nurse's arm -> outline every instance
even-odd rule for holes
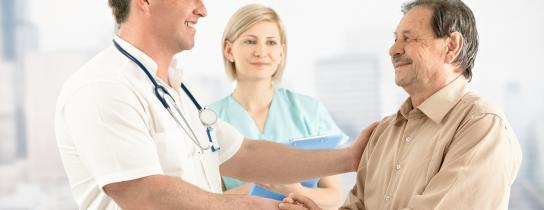
[[[103,188],[107,195],[113,199],[121,208],[126,210],[155,209],[167,210],[174,209],[209,210],[209,209],[220,210],[224,210],[239,209],[241,210],[252,209],[278,210],[279,202],[273,200],[246,195],[224,195],[206,192],[193,185],[186,182],[176,177],[160,175],[154,175],[133,180],[109,184]]]
[[[318,177],[323,177],[336,174],[356,171],[358,165],[363,151],[373,130],[377,126],[376,122],[362,131],[354,143],[350,147],[334,150],[323,150],[315,151],[294,149],[282,144],[275,143],[267,141],[244,140],[241,147],[235,155],[221,165],[221,174],[257,183],[265,183],[280,184],[291,183]]]

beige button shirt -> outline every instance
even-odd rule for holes
[[[413,109],[410,98],[403,104],[397,114],[385,118],[375,130],[363,155],[357,173],[357,183],[351,191],[342,209],[396,210],[401,209],[433,209],[490,210],[507,209],[511,185],[515,179],[521,163],[521,150],[518,141],[506,119],[497,109],[472,92],[467,90],[467,81],[461,76],[431,96],[418,107]]]

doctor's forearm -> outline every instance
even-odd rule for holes
[[[155,209],[169,210],[180,209],[203,210],[212,209],[220,210],[237,209],[277,209],[278,202],[272,200],[245,195],[224,195],[206,192],[178,178],[174,177],[159,175],[155,175],[134,180],[106,185],[104,188],[105,192],[124,210]]]
[[[356,169],[357,163],[353,161],[359,158],[354,157],[355,154],[348,149],[313,151],[294,149],[284,145],[265,141],[244,140],[241,148],[233,157],[221,165],[221,171],[223,175],[235,177],[244,180],[261,183],[283,184],[296,182],[317,177],[324,177],[330,175],[348,172],[352,171]]]

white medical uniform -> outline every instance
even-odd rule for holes
[[[103,187],[108,184],[159,174],[175,176],[204,190],[221,194],[221,181],[219,171],[219,165],[232,157],[239,149],[244,137],[230,125],[220,120],[214,125],[214,135],[221,149],[215,153],[208,149],[202,152],[199,148],[179,126],[155,96],[152,83],[138,66],[122,54],[113,45],[97,55],[69,78],[63,87],[57,102],[55,122],[57,141],[64,166],[76,201],[80,209],[121,209],[103,191]],[[207,147],[209,143],[205,129],[198,116],[198,110],[187,95],[180,89],[181,75],[174,60],[170,68],[170,80],[175,88],[171,88],[155,77],[156,81],[164,85],[177,103],[203,147]],[[121,38],[115,37],[116,41],[128,52],[140,61],[154,76],[157,70],[157,65],[152,59]],[[182,122],[181,116],[176,116]]]

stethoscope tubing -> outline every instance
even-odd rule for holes
[[[207,128],[206,130],[207,136],[209,140],[210,145],[203,147],[198,140],[193,128],[192,128],[187,120],[182,113],[174,99],[166,89],[158,83],[144,65],[137,59],[125,50],[114,40],[113,41],[114,45],[117,49],[120,52],[139,67],[146,75],[152,83],[154,87],[154,92],[157,98],[163,106],[169,113],[178,125],[201,150],[202,151],[207,150],[211,148],[212,152],[219,150],[219,148],[214,148],[211,133],[212,129],[208,123],[206,124]],[[197,109],[202,113],[203,109],[185,85],[182,82],[181,87],[183,90],[191,100]],[[186,129],[175,115],[170,106],[166,100],[164,95],[160,95],[159,91],[162,92],[170,98],[176,111],[188,128],[188,130]]]

